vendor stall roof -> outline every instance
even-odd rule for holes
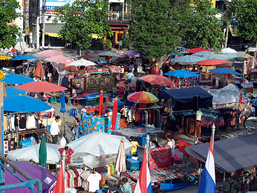
[[[195,97],[199,97],[198,101],[195,101],[198,103],[198,107],[201,108],[207,108],[211,106],[212,104],[212,98],[213,96],[203,89],[199,87],[196,87],[192,88],[175,89],[167,90],[163,90],[160,97],[165,100],[172,98],[173,110],[175,111],[182,110],[186,110],[193,109],[194,105],[194,99]]]
[[[218,141],[215,141],[214,146],[214,156],[215,164],[215,168],[223,171],[230,172],[242,169],[248,169],[253,168],[257,166],[257,134],[252,135],[242,136],[237,138]],[[205,162],[207,155],[209,147],[209,142],[204,144],[189,146],[185,148],[185,149],[188,154],[192,156],[196,159],[202,162]]]

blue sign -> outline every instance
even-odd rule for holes
[[[63,3],[61,4],[65,3],[63,4],[67,3],[71,3],[71,0],[46,0],[46,4],[47,3],[58,3],[56,4]],[[44,2],[45,0],[42,0],[44,4]]]

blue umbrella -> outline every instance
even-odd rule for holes
[[[9,60],[10,61],[27,60],[32,60],[39,59],[41,58],[36,56],[30,55],[20,55],[15,57],[14,57]]]
[[[201,51],[203,52],[198,52],[191,55],[196,56],[203,57],[208,56],[212,54],[212,52],[206,51]]]
[[[21,95],[26,94],[26,91],[22,89],[19,89],[10,87],[6,87],[6,92],[7,96]]]
[[[170,60],[173,64],[178,63],[182,65],[191,65],[196,63],[200,61],[201,61],[205,60],[201,57],[190,55],[185,55],[187,56],[183,56],[175,58],[171,60]]]
[[[178,56],[182,56],[184,55],[180,53],[178,54],[174,53],[170,54],[173,56],[180,55]]]
[[[233,70],[231,70],[227,68],[215,68],[217,69],[213,69],[209,70],[209,71],[217,73],[226,74],[232,74],[241,76],[242,74],[239,73]]]
[[[3,106],[4,111],[21,112],[21,113],[32,112],[36,112],[45,111],[51,109],[51,106],[50,106],[46,103],[38,99],[32,97],[19,95],[17,96],[8,96],[4,98],[4,108]]]
[[[21,75],[15,74],[9,74],[11,75],[6,75],[4,79],[0,81],[1,82],[5,82],[7,84],[24,84],[32,82],[34,82],[34,80],[32,78]]]
[[[198,74],[190,71],[184,70],[178,70],[176,71],[171,71],[164,74],[164,75],[168,76],[172,76],[180,78],[183,77],[189,78],[190,77],[197,77],[200,75]]]
[[[62,91],[61,100],[61,107],[60,111],[61,113],[65,113],[66,112],[65,105],[65,96],[64,91]]]

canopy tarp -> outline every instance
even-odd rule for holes
[[[214,152],[215,168],[227,172],[231,172],[242,169],[249,169],[253,168],[257,166],[257,134],[252,135],[242,136],[237,138],[215,141],[214,146]],[[209,147],[209,143],[202,144],[185,147],[185,151],[190,155],[201,162],[205,162],[207,155]]]
[[[162,92],[159,99],[162,99],[166,100],[170,98],[172,98],[172,103],[174,112],[175,111],[182,110],[186,110],[193,109],[193,103],[194,97],[199,97],[198,103],[198,107],[201,108],[207,108],[211,106],[212,106],[212,98],[213,96],[206,91],[199,87],[196,87],[192,88],[175,89],[167,90],[160,91]]]

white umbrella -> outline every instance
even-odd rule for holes
[[[8,158],[11,160],[16,161],[32,161],[36,163],[39,163],[39,150],[40,144],[35,144],[37,145],[34,145],[24,148],[11,151],[8,152],[7,157]],[[54,144],[46,143],[47,155],[47,159],[46,163],[49,164],[55,164],[59,162],[60,160],[60,154],[58,150],[62,147],[59,145]]]
[[[237,53],[237,51],[231,48],[223,48],[222,50],[221,48],[221,53]]]
[[[86,60],[82,58],[82,59],[69,63],[68,66],[85,66],[85,67],[97,65],[97,64],[88,60]]]
[[[73,149],[75,153],[72,156],[71,160],[71,164],[79,164],[83,163],[88,166],[93,167],[99,167],[104,166],[109,163],[113,161],[114,161],[117,156],[120,143],[121,139],[124,139],[125,152],[128,154],[133,146],[133,144],[131,143],[126,139],[122,136],[115,135],[111,135],[104,133],[100,132],[96,132],[84,136],[76,140],[75,140],[68,144],[69,147]]]

